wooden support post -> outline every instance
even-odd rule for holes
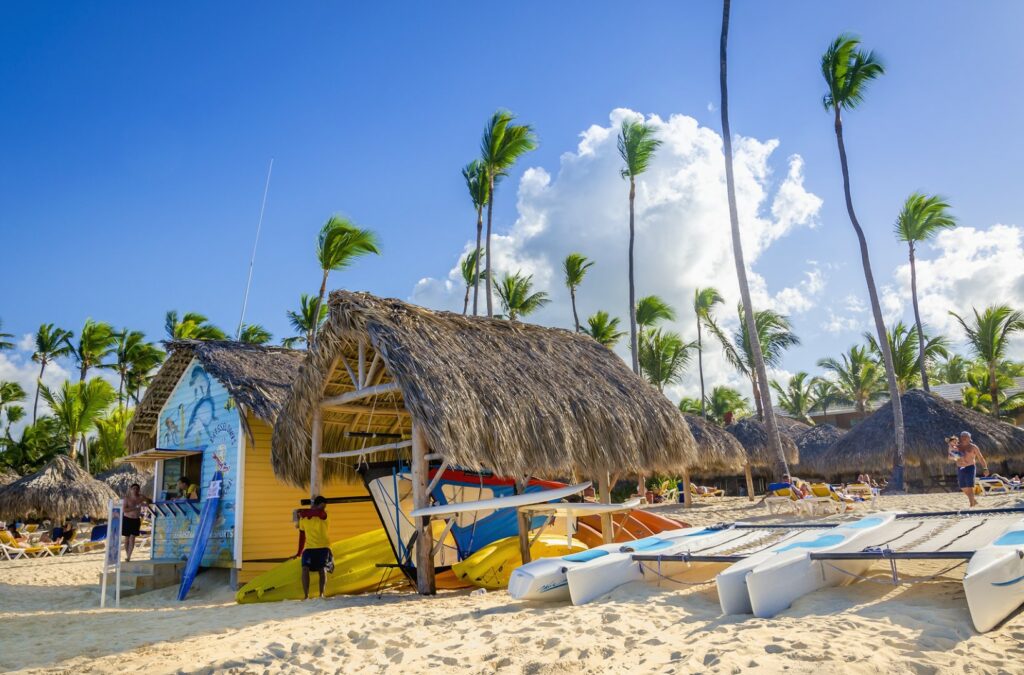
[[[607,504],[611,504],[611,495],[610,478],[608,473],[601,472],[598,478],[599,502]],[[611,513],[602,513],[600,517],[602,530],[602,536],[605,544],[611,544],[614,538],[613,529],[613,519]]]
[[[517,517],[519,544],[522,564],[530,563],[531,559],[529,530],[532,517],[530,514],[517,509]],[[521,494],[525,491],[527,484],[527,479],[516,480],[517,494]]]
[[[361,338],[358,344],[358,388],[363,389],[366,385],[366,340]]]
[[[416,549],[417,589],[420,594],[431,595],[436,593],[432,530],[429,516],[416,519],[415,526],[417,534]],[[427,490],[428,482],[428,462],[426,458],[429,452],[427,441],[419,425],[414,423],[412,431],[412,457],[411,461],[413,504],[414,508],[424,508],[430,506],[430,498]]]
[[[755,501],[754,486],[751,467],[749,462],[747,462],[744,467],[748,496],[748,501],[752,502]]]
[[[687,469],[684,469],[682,474],[683,490],[683,498],[684,508],[692,508],[692,499],[693,499],[690,476]]]
[[[321,452],[322,446],[323,429],[322,410],[318,405],[313,412],[311,435],[311,454],[310,477],[310,499],[320,495],[322,480]]]

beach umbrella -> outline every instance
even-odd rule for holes
[[[734,436],[746,451],[748,461],[752,469],[771,469],[775,464],[767,440],[768,436],[765,424],[753,417],[747,417],[726,427],[726,431]],[[790,435],[780,429],[781,444],[788,464],[793,465],[797,463],[799,456],[796,444]]]
[[[0,487],[4,486],[11,483],[20,478],[20,475],[12,470],[4,468],[0,468]]]
[[[824,423],[809,428],[796,435],[795,440],[798,450],[799,462],[796,467],[800,474],[809,473],[813,475],[822,475],[815,463],[816,458],[826,451],[848,432],[833,425]]]
[[[951,470],[952,464],[948,459],[945,438],[967,431],[990,463],[1024,460],[1024,430],[944,399],[934,394],[915,389],[904,393],[901,398],[904,414],[906,466],[919,476],[945,473]],[[814,468],[826,476],[864,473],[888,473],[892,467],[894,432],[892,408],[887,401],[878,410],[856,425],[829,448],[812,460]]]
[[[107,517],[108,500],[117,499],[117,495],[107,484],[95,479],[68,456],[59,454],[39,472],[19,479],[0,489],[0,519],[11,519],[29,517],[48,517],[55,520],[84,516],[103,518]]]
[[[140,470],[134,463],[125,462],[120,465],[97,475],[96,479],[105,483],[121,497],[126,496],[131,485],[136,483],[140,485],[141,493],[145,495],[152,495],[153,490],[154,476],[152,471],[145,469]]]
[[[697,443],[700,461],[691,467],[691,473],[703,476],[737,475],[747,463],[747,455],[743,447],[735,437],[713,421],[707,420],[697,415],[683,414]]]
[[[789,436],[794,439],[801,434],[812,428],[810,425],[785,415],[777,414],[776,421],[779,431]]]

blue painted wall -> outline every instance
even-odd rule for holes
[[[239,436],[240,428],[237,407],[225,388],[203,368],[199,361],[193,360],[185,371],[160,414],[157,447],[168,449],[194,449],[203,451],[201,476],[188,476],[199,488],[201,501],[205,500],[208,487],[215,471],[219,469],[223,473],[222,495],[215,524],[202,562],[203,566],[233,567],[235,515],[238,477]],[[195,513],[173,517],[161,516],[154,521],[153,558],[187,558],[198,519]],[[176,486],[162,486],[173,491]]]

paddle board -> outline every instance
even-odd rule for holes
[[[209,485],[201,512],[198,526],[194,535],[191,548],[178,592],[177,598],[180,602],[185,599],[198,572],[214,523],[221,496],[222,482],[222,475],[220,471],[215,471]]]

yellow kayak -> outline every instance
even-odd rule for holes
[[[522,565],[519,547],[519,537],[515,536],[498,540],[480,549],[462,561],[453,565],[452,569],[458,578],[488,590],[497,590],[507,588],[512,571]],[[530,550],[532,559],[558,557],[587,549],[586,545],[573,538],[571,547],[567,542],[566,537],[559,535],[541,535],[532,545]]]
[[[397,568],[378,568],[377,564],[396,564],[395,557],[384,528],[376,530],[336,542],[331,546],[335,567],[334,573],[326,575],[325,595],[356,594],[374,590],[379,586],[388,586],[404,580],[404,574]],[[291,559],[262,574],[243,586],[236,594],[237,603],[271,602],[292,599],[302,599],[301,572],[301,560]],[[310,582],[311,592],[315,594],[318,581],[317,574],[313,573]]]

